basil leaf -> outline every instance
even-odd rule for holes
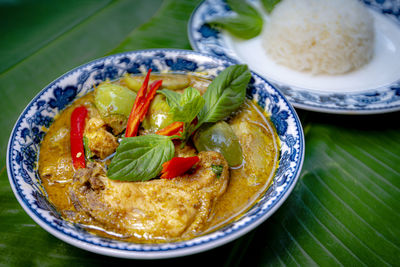
[[[239,16],[235,17],[225,17],[216,19],[208,23],[212,26],[219,27],[226,30],[233,35],[239,38],[245,39],[249,39],[253,38],[257,36],[261,33],[262,29],[263,23],[262,19],[258,19],[253,17],[247,16]]]
[[[198,125],[209,122],[216,122],[224,119],[229,116],[232,112],[236,111],[244,101],[246,93],[247,86],[251,78],[251,74],[246,65],[233,65],[222,71],[212,82],[203,96],[205,100],[205,104],[200,112],[198,116],[199,121]]]
[[[261,2],[263,6],[268,13],[271,13],[272,11],[275,7],[281,0],[261,0]]]
[[[263,25],[263,20],[260,14],[249,4],[245,1],[239,0],[232,0],[227,2],[228,4],[234,12],[238,13],[234,16],[217,18],[207,23],[213,26],[219,27],[226,30],[235,36],[241,38],[246,39],[250,39],[257,36],[261,33]]]
[[[201,95],[199,91],[192,87],[187,87],[189,88],[186,88],[181,96],[180,101],[180,106],[183,106],[191,102],[195,99],[199,97],[201,97]]]
[[[237,13],[242,15],[253,16],[260,16],[256,9],[251,5],[249,4],[244,0],[228,0],[227,3],[231,9]]]
[[[171,108],[171,112],[173,113],[173,117],[174,121],[180,121],[186,123],[192,122],[203,107],[205,103],[205,101],[201,95],[199,91],[191,87],[186,89],[182,95],[178,106]]]
[[[173,143],[168,136],[164,136],[152,134],[142,136],[125,138],[122,140],[112,161],[108,167],[107,175],[111,180],[132,181],[144,181],[149,180],[157,176],[162,169],[162,164],[172,159],[175,151]]]
[[[181,98],[181,94],[171,90],[167,89],[163,89],[158,91],[157,92],[165,96],[167,101],[167,103],[171,109],[172,108],[178,106]]]
[[[173,115],[173,120],[182,122],[189,123],[193,121],[204,105],[205,101],[201,95],[199,91],[191,87],[189,87],[184,90],[183,95],[170,90],[166,89],[161,90],[160,93],[166,96],[167,102],[171,109],[170,111]]]

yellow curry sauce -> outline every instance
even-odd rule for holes
[[[206,222],[202,225],[200,230],[181,237],[174,238],[167,237],[163,238],[156,238],[131,235],[113,229],[98,230],[101,226],[92,219],[81,214],[77,217],[68,215],[76,210],[71,197],[70,191],[74,183],[75,172],[70,153],[70,117],[73,109],[78,106],[83,105],[87,107],[90,115],[98,113],[94,103],[94,94],[91,92],[75,101],[71,106],[67,108],[58,116],[50,127],[41,144],[39,162],[39,174],[50,201],[66,219],[88,226],[93,224],[97,230],[93,232],[97,234],[114,238],[120,238],[133,242],[161,242],[178,240],[181,238],[185,239],[211,231],[233,220],[252,206],[267,189],[271,182],[278,163],[278,139],[274,128],[258,106],[248,99],[237,112],[227,121],[239,140],[243,153],[243,162],[241,166],[229,168],[229,181],[225,192],[217,200],[213,209],[209,214]],[[196,76],[187,76],[190,81],[189,85],[204,93],[210,81]],[[100,164],[109,164],[109,159]],[[154,179],[149,182],[158,180]]]

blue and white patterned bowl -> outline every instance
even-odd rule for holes
[[[7,169],[10,183],[17,199],[28,214],[42,227],[51,234],[68,243],[83,249],[97,253],[116,257],[149,259],[175,257],[191,254],[210,249],[235,239],[253,229],[273,214],[289,195],[296,183],[302,166],[304,154],[304,140],[301,124],[293,108],[278,90],[274,88],[266,81],[255,73],[248,88],[248,97],[255,100],[270,116],[277,130],[281,144],[279,164],[272,186],[253,207],[237,220],[214,232],[185,241],[160,244],[136,244],[100,237],[87,232],[82,228],[63,219],[48,201],[37,172],[37,166],[40,143],[45,133],[44,129],[48,128],[56,115],[76,99],[90,91],[93,85],[108,79],[115,79],[127,72],[132,73],[144,72],[151,67],[154,72],[202,72],[212,77],[228,66],[233,64],[233,62],[191,51],[166,49],[155,49],[129,52],[110,56],[96,60],[74,69],[57,79],[42,90],[28,105],[17,120],[9,140],[7,156]]]

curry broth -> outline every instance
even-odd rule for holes
[[[49,199],[59,211],[69,210],[73,208],[73,205],[68,195],[68,192],[73,179],[74,169],[70,149],[70,120],[71,114],[74,108],[81,105],[92,107],[93,99],[93,92],[91,92],[81,98],[77,99],[73,104],[56,117],[45,136],[41,144],[40,151],[39,164],[38,168],[42,183],[48,195]]]
[[[271,122],[265,116],[257,105],[248,99],[243,105],[240,111],[231,119],[230,124],[237,129],[240,125],[235,126],[236,121],[240,121],[245,120],[256,127],[264,133],[263,144],[253,144],[253,140],[248,141],[245,135],[239,135],[238,130],[235,128],[235,133],[239,136],[239,141],[243,149],[244,161],[240,167],[230,169],[230,180],[228,188],[218,201],[213,218],[209,222],[210,231],[223,225],[233,220],[252,206],[257,200],[268,188],[271,183],[278,164],[278,139]],[[257,148],[261,148],[265,153],[267,164],[262,171],[258,168],[250,163],[258,153]]]
[[[272,124],[265,116],[257,105],[250,100],[246,100],[239,111],[230,119],[229,123],[238,137],[243,151],[244,160],[241,166],[234,168],[230,168],[230,180],[226,191],[218,200],[209,218],[202,231],[192,235],[203,234],[213,230],[233,220],[252,206],[271,183],[278,163],[278,139]],[[69,194],[70,189],[73,184],[74,169],[70,152],[70,118],[73,108],[82,105],[88,107],[89,115],[99,113],[93,103],[95,95],[91,92],[78,99],[58,116],[50,127],[41,144],[39,162],[39,174],[50,201],[64,217],[68,219],[68,213],[75,210]],[[88,226],[88,230],[100,235],[115,238],[121,238],[125,233],[113,234],[105,230],[98,229],[98,225],[90,226],[93,222],[92,218],[80,218],[80,222]],[[203,93],[210,82],[202,78],[198,78],[194,76],[190,85],[194,87]],[[124,240],[135,242],[144,242],[144,240],[132,237],[124,237]],[[145,242],[163,242],[168,240],[151,240]],[[258,161],[257,157],[262,157],[264,161]],[[109,160],[102,163],[107,165]],[[242,123],[246,123],[245,128]]]

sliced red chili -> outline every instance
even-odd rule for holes
[[[160,135],[169,136],[175,136],[173,135],[181,136],[182,132],[183,132],[184,124],[183,122],[174,122],[164,128],[156,132],[156,134]]]
[[[85,159],[83,139],[83,135],[85,126],[86,118],[88,112],[87,107],[81,106],[74,109],[71,115],[70,143],[71,147],[71,155],[73,162],[74,168],[77,169],[81,168],[85,168]]]
[[[183,174],[192,168],[200,160],[198,156],[193,156],[195,157],[175,157],[173,158],[169,161],[165,162],[162,166],[163,167],[162,172],[161,178],[166,179],[171,179],[175,177],[179,176]]]
[[[138,92],[137,96],[134,103],[132,110],[133,110],[137,109],[139,105],[143,102],[145,98],[147,93],[148,85],[149,80],[152,69],[150,68],[147,73],[142,85]]]
[[[147,90],[151,69],[149,69],[144,81],[137,95],[131,112],[129,117],[126,130],[125,137],[129,137],[136,136],[141,122],[143,121],[146,115],[150,105],[155,95],[157,90],[162,86],[162,80],[158,80],[152,83],[149,90]]]
[[[150,106],[151,102],[154,98],[156,94],[156,91],[160,88],[162,84],[162,80],[156,80],[158,81],[154,81],[150,86],[148,94],[147,94],[142,106],[143,106],[140,111],[140,121],[141,123],[144,119]]]
[[[150,74],[152,70],[153,69],[149,69],[141,87],[139,90],[134,102],[131,112],[128,119],[127,126],[125,134],[125,137],[131,137],[136,135],[137,134],[137,130],[140,124],[139,119],[136,113],[145,98],[147,91]]]

